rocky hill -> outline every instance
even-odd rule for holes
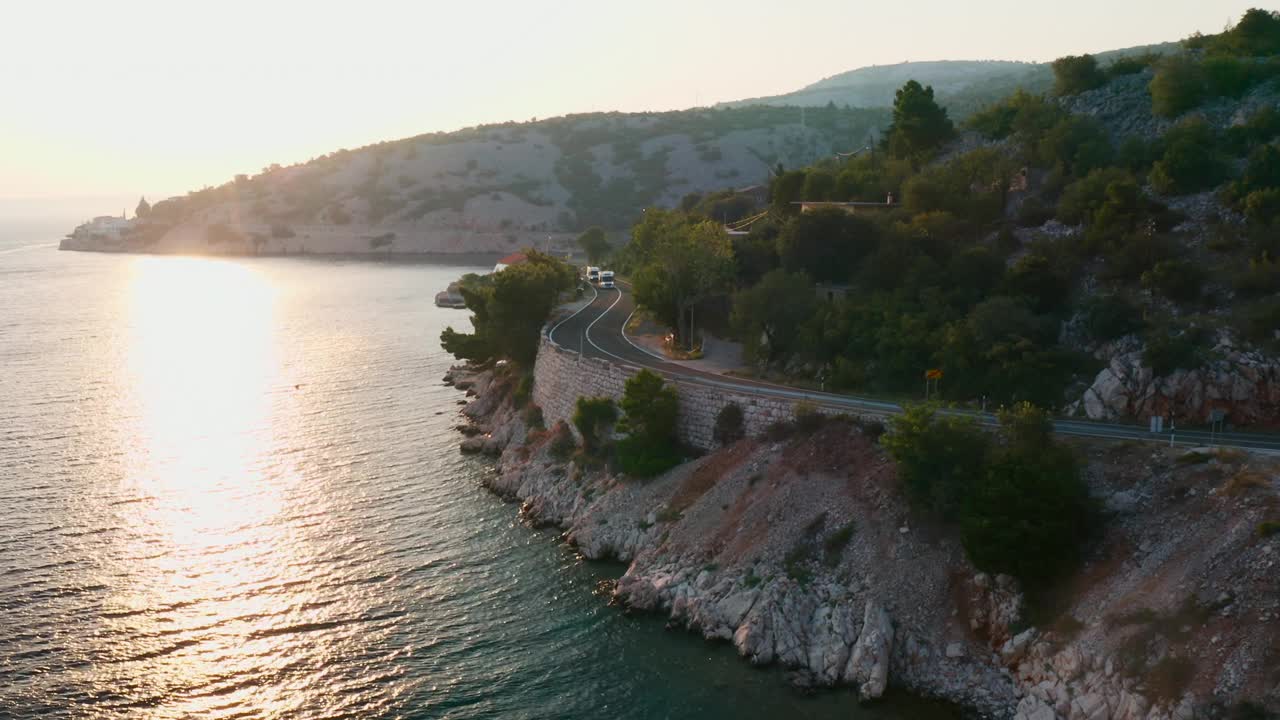
[[[939,101],[946,105],[954,118],[962,118],[1020,88],[1035,93],[1047,91],[1053,85],[1053,74],[1049,63],[980,60],[912,62],[861,68],[831,76],[790,93],[723,103],[727,108],[753,105],[794,106],[824,106],[830,104],[840,107],[884,107],[892,105],[895,92],[906,82],[913,79],[934,89]],[[1178,48],[1175,42],[1121,49],[1097,54],[1099,61],[1110,62],[1118,58],[1151,53],[1162,54]]]
[[[145,216],[123,227],[85,226],[62,243],[65,249],[246,254],[353,253],[457,253],[504,252],[524,246],[563,248],[584,228],[596,224],[613,230],[630,226],[645,206],[674,206],[685,194],[747,187],[767,182],[773,165],[800,166],[866,141],[887,123],[888,110],[827,110],[802,114],[794,108],[760,107],[736,109],[702,109],[667,113],[578,115],[526,123],[511,123],[415,137],[352,150],[343,150],[290,167],[271,166],[255,176],[240,175],[229,183],[156,203]]]

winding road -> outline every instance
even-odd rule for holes
[[[745,392],[812,402],[824,407],[867,415],[888,416],[903,412],[899,404],[871,398],[814,391],[710,372],[667,360],[631,341],[626,335],[625,326],[635,310],[635,301],[624,283],[620,282],[617,288],[603,289],[587,286],[594,296],[591,302],[552,326],[548,332],[550,340],[564,349],[638,368],[648,368],[676,382],[691,382],[720,388],[728,392]],[[1202,430],[1179,430],[1153,433],[1137,425],[1057,418],[1054,422],[1054,432],[1063,435],[1118,440],[1159,442],[1182,446],[1212,446],[1280,453],[1280,435],[1233,432],[1212,433]],[[994,414],[959,410],[945,410],[944,412],[973,417],[985,425],[997,425]]]

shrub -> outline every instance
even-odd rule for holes
[[[521,378],[513,394],[512,399],[514,406],[518,408],[524,407],[531,396],[534,379],[532,373],[525,373]]]
[[[1052,443],[1051,426],[1044,412],[1025,404],[1000,416],[1003,443],[974,487],[961,521],[962,543],[976,566],[990,572],[1011,574],[1033,589],[1038,588],[1078,566],[1093,523],[1094,507],[1071,450]]]
[[[1227,199],[1247,206],[1247,196],[1257,191],[1280,187],[1280,148],[1266,143],[1254,149],[1249,155],[1247,164],[1239,179],[1231,184],[1226,193]]]
[[[1280,534],[1280,521],[1269,521],[1262,521],[1257,528],[1257,533],[1260,538],[1268,538],[1277,534]]]
[[[1280,264],[1272,260],[1265,252],[1260,258],[1248,260],[1247,270],[1234,276],[1233,285],[1237,293],[1245,297],[1258,297],[1280,293]]]
[[[832,568],[838,564],[844,549],[851,540],[856,530],[856,524],[851,521],[830,535],[824,540],[823,546],[825,563]]]
[[[555,458],[561,461],[565,461],[572,455],[576,448],[576,443],[572,434],[567,424],[561,421],[553,428],[549,449],[550,454]]]
[[[956,517],[964,500],[982,472],[990,446],[988,438],[972,419],[950,416],[939,417],[929,406],[912,406],[891,421],[890,431],[880,441],[897,463],[899,477],[908,498],[916,507],[935,512],[947,519]]]
[[[1242,322],[1244,334],[1252,341],[1260,343],[1274,342],[1277,338],[1276,332],[1280,332],[1280,299],[1269,299],[1269,300],[1253,305],[1243,313],[1244,317]]]
[[[1092,171],[1084,177],[1073,182],[1065,188],[1058,202],[1057,215],[1062,222],[1073,225],[1090,222],[1095,214],[1108,199],[1108,188],[1115,184],[1137,186],[1131,174],[1121,168],[1100,168]]]
[[[1248,117],[1244,123],[1232,126],[1225,131],[1225,138],[1227,146],[1234,152],[1238,154],[1244,154],[1252,148],[1261,147],[1280,134],[1280,111],[1269,105],[1260,109]]]
[[[1074,567],[1080,559],[1097,514],[1071,451],[1053,443],[1048,415],[1026,403],[1000,415],[999,443],[993,445],[987,435],[969,418],[939,417],[928,407],[912,407],[893,421],[893,429],[882,442],[898,464],[898,476],[911,503],[959,524],[964,548],[975,565],[985,571],[1013,574],[1028,587],[1039,588]]]
[[[1097,341],[1107,341],[1116,339],[1140,330],[1143,325],[1140,308],[1127,297],[1119,294],[1092,295],[1083,303],[1084,324],[1091,337]]]
[[[1055,213],[1054,208],[1038,198],[1028,198],[1019,206],[1016,220],[1018,227],[1040,227],[1053,218]]]
[[[583,448],[589,453],[594,453],[601,449],[603,442],[602,435],[617,418],[617,410],[614,403],[611,399],[603,397],[590,398],[578,397],[573,422],[583,438]]]
[[[1159,193],[1174,195],[1198,191],[1217,185],[1225,176],[1225,167],[1217,147],[1217,140],[1211,127],[1205,122],[1197,118],[1180,124],[1169,131],[1163,139],[1164,151],[1161,157],[1152,167],[1149,178],[1152,185]]]
[[[625,382],[623,398],[620,403],[623,413],[623,430],[632,435],[655,440],[675,440],[678,411],[678,397],[674,388],[665,385],[661,377],[650,370],[642,370]]]
[[[744,436],[744,418],[741,406],[736,403],[730,402],[721,408],[717,415],[713,431],[713,437],[715,442],[720,445],[725,446],[735,443]]]
[[[1139,73],[1151,66],[1160,59],[1158,55],[1151,53],[1147,53],[1139,55],[1132,55],[1119,58],[1112,62],[1105,71],[1109,77],[1117,77]]]
[[[793,410],[793,415],[796,428],[805,435],[811,434],[821,428],[827,418],[820,410],[816,404],[810,401],[803,400],[796,403]]]
[[[1192,59],[1182,55],[1173,55],[1164,58],[1156,66],[1156,72],[1149,86],[1153,112],[1162,117],[1175,117],[1201,104],[1208,94],[1207,83],[1201,66]]]
[[[1054,90],[1055,95],[1062,96],[1073,95],[1100,87],[1106,83],[1107,77],[1100,69],[1095,58],[1091,55],[1086,54],[1081,56],[1066,56],[1053,61],[1052,68],[1055,77]]]
[[[629,476],[644,478],[654,477],[681,463],[683,458],[673,443],[654,443],[635,436],[630,436],[619,441],[615,449],[618,470]]]
[[[1140,232],[1126,237],[1120,246],[1109,251],[1106,256],[1108,263],[1105,274],[1108,279],[1121,282],[1140,281],[1141,275],[1161,262],[1173,259],[1177,249],[1174,244],[1164,237],[1146,232]]]
[[[527,428],[539,430],[545,428],[544,416],[541,408],[536,405],[529,404],[525,409],[523,416],[524,421]]]
[[[1173,301],[1188,302],[1199,298],[1204,280],[1204,272],[1198,265],[1182,260],[1164,260],[1142,274],[1141,281],[1145,288],[1157,291]]]
[[[1262,226],[1274,225],[1280,218],[1280,188],[1269,188],[1253,191],[1244,199],[1244,208],[1246,216],[1250,222]]]
[[[1201,362],[1200,350],[1201,342],[1200,333],[1190,330],[1175,332],[1165,328],[1153,328],[1144,335],[1143,363],[1152,370],[1156,376],[1166,376],[1180,369],[1191,369],[1199,366]]]
[[[1202,61],[1202,68],[1206,84],[1206,90],[1209,95],[1238,98],[1247,92],[1256,80],[1257,74],[1253,72],[1252,63],[1229,57],[1211,57]]]
[[[618,467],[625,474],[640,477],[651,477],[664,472],[683,461],[676,439],[676,426],[678,415],[678,396],[673,388],[665,385],[660,376],[648,370],[642,370],[626,382],[623,397],[620,404],[623,410],[622,428],[630,435],[618,443],[616,453]]]

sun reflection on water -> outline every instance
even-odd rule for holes
[[[137,638],[121,665],[104,669],[101,681],[109,683],[125,678],[143,684],[168,717],[207,715],[212,708],[230,706],[264,716],[275,714],[287,699],[266,688],[222,688],[219,683],[271,664],[276,643],[269,631],[276,623],[297,622],[295,609],[308,603],[305,586],[283,597],[261,590],[285,584],[303,585],[307,558],[299,556],[306,543],[278,519],[298,483],[295,471],[275,458],[274,440],[296,414],[275,326],[278,289],[262,274],[232,261],[189,258],[139,258],[133,263],[124,310],[128,318],[124,367],[136,423],[124,480],[128,493],[142,500],[120,510],[130,541],[119,562],[120,573],[130,576],[108,603],[120,618],[115,629]],[[211,692],[174,697],[173,688],[202,688]],[[199,637],[175,649],[173,637]]]

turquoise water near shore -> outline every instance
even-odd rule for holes
[[[465,313],[434,308],[432,296],[469,267],[324,259],[212,259],[59,253],[52,233],[0,228],[0,610],[0,716],[18,718],[595,718],[946,718],[950,709],[901,695],[865,708],[846,690],[805,696],[789,689],[782,671],[752,669],[728,648],[607,606],[600,586],[623,568],[583,561],[552,532],[521,526],[515,511],[479,486],[491,464],[457,454],[457,392],[439,382],[451,359],[439,349],[438,334],[447,324],[465,325]]]

